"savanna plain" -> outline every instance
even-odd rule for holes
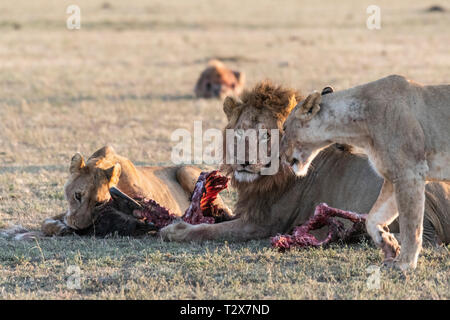
[[[381,30],[368,30],[366,8],[375,1],[356,0],[257,1],[93,0],[73,1],[0,1],[0,226],[20,224],[29,230],[38,230],[43,219],[63,212],[66,208],[63,192],[71,156],[79,150],[86,157],[107,143],[138,165],[171,164],[172,132],[180,127],[191,131],[195,120],[201,120],[204,128],[223,128],[226,123],[220,100],[196,99],[192,91],[197,78],[211,58],[222,59],[228,66],[246,73],[248,87],[265,78],[306,93],[332,84],[336,91],[396,73],[426,84],[450,83],[450,4],[446,1],[376,1],[381,10]],[[295,250],[282,254],[270,248],[270,239],[240,243],[228,242],[184,243],[166,243],[154,237],[136,239],[115,237],[102,239],[70,237],[15,241],[0,238],[0,299],[450,299],[450,264],[448,248],[427,248],[422,251],[416,271],[406,277],[381,269],[377,286],[369,285],[374,273],[368,266],[380,266],[381,254],[368,240],[352,245],[337,244],[325,249]],[[81,30],[68,30],[66,8],[75,3],[81,8]],[[231,190],[222,193],[229,205],[235,203],[236,194]],[[437,4],[448,10],[442,12],[428,12],[427,8]]]

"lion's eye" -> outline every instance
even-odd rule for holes
[[[81,202],[82,196],[83,195],[79,192],[75,192],[74,196],[75,200],[78,200],[76,201]]]

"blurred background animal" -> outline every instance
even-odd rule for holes
[[[208,66],[201,74],[195,86],[195,93],[198,98],[224,98],[232,95],[237,96],[242,92],[245,82],[245,74],[242,72],[232,70],[226,67],[223,62],[216,60],[211,60],[208,64]]]

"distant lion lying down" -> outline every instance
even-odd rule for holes
[[[243,89],[245,81],[245,74],[242,72],[232,70],[226,67],[221,61],[215,60],[211,60],[208,64],[208,66],[201,74],[195,86],[194,90],[197,98],[224,98],[230,95],[239,95]]]

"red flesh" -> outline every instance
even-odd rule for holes
[[[342,210],[330,207],[327,204],[323,203],[317,206],[313,215],[307,222],[302,225],[295,228],[292,235],[277,235],[271,239],[272,246],[281,251],[288,250],[293,247],[315,247],[327,245],[333,242],[340,240],[346,241],[356,234],[360,233],[365,227],[365,221],[367,217],[367,214],[360,214],[349,211]],[[324,226],[329,226],[328,236],[323,240],[317,240],[314,235],[310,234],[310,231],[319,229]],[[353,222],[353,226],[346,230],[343,223],[333,217],[339,217],[348,219]]]
[[[211,224],[222,218],[224,214],[223,210],[219,208],[213,203],[219,192],[226,188],[228,183],[228,178],[221,175],[217,170],[210,172],[202,172],[199,177],[193,192],[190,206],[185,212],[181,219],[186,222],[192,224],[208,223]],[[135,211],[136,215],[143,218],[152,223],[159,229],[171,224],[177,217],[166,208],[160,205],[153,200],[149,199],[145,199],[138,202],[144,207],[144,210]]]

